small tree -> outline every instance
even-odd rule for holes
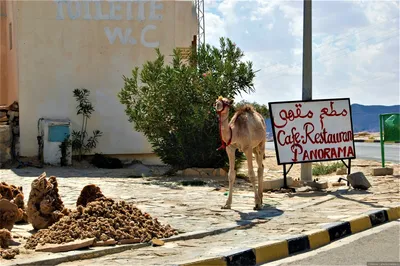
[[[80,131],[72,130],[72,135],[71,144],[73,152],[78,154],[78,160],[81,160],[83,155],[96,147],[98,143],[98,138],[102,136],[102,132],[99,130],[93,130],[93,136],[88,137],[87,128],[88,119],[90,119],[91,115],[94,110],[94,108],[92,104],[89,100],[90,91],[84,88],[78,89],[78,88],[73,90],[73,94],[75,98],[78,103],[77,107],[77,115],[82,115],[82,123]]]
[[[219,95],[226,97],[233,98],[242,92],[254,92],[253,80],[255,76],[251,62],[241,62],[244,54],[230,39],[220,38],[220,49],[205,45],[199,49],[197,53],[193,49],[188,63],[185,63],[177,50],[173,50],[172,64],[165,64],[165,57],[156,49],[157,58],[144,64],[140,73],[138,67],[134,68],[131,77],[123,77],[125,84],[118,96],[121,102],[125,107],[125,112],[137,131],[143,132],[151,144],[154,150],[163,161],[179,169],[190,167],[210,167],[214,168],[226,166],[228,159],[225,150],[216,151],[220,144],[218,121],[213,105]]]

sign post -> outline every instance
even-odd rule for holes
[[[284,188],[287,188],[287,175],[294,164],[324,161],[341,160],[348,169],[348,174],[351,174],[351,160],[356,158],[350,100],[349,98],[302,101],[276,102],[269,103],[269,107],[277,161],[278,165],[283,165],[284,181]],[[347,164],[343,161],[347,159]],[[286,169],[288,164],[290,169]]]
[[[384,143],[385,142],[399,142],[400,140],[400,113],[391,113],[387,114],[380,114],[379,116],[380,130],[380,134],[381,156],[382,166],[384,169],[385,165]]]

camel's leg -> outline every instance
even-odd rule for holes
[[[235,182],[236,177],[235,164],[235,149],[231,147],[228,146],[226,149],[227,154],[229,159],[229,170],[228,174],[229,182],[229,191],[228,198],[226,202],[225,206],[222,207],[222,209],[230,209],[231,207],[233,191],[233,187]]]
[[[263,183],[264,169],[263,160],[265,153],[265,142],[262,142],[256,149],[256,159],[258,167],[258,194],[260,199],[261,205],[262,207],[263,201]]]
[[[255,205],[254,210],[261,209],[262,206],[260,201],[259,194],[258,195],[255,179],[255,173],[253,167],[253,157],[252,159],[253,150],[252,148],[243,149],[246,156],[248,165],[248,174],[252,184],[255,196]]]

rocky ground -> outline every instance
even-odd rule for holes
[[[232,210],[223,210],[219,208],[226,202],[228,182],[226,177],[201,177],[205,184],[201,186],[187,186],[191,181],[201,179],[193,177],[164,177],[158,176],[141,178],[133,177],[131,169],[117,169],[113,170],[84,167],[51,167],[40,169],[27,167],[19,169],[0,169],[1,181],[23,187],[26,202],[31,189],[31,182],[45,171],[48,176],[55,175],[57,179],[59,192],[66,208],[76,208],[76,202],[83,187],[90,184],[95,184],[100,187],[103,194],[115,200],[122,200],[134,204],[141,210],[150,214],[162,223],[169,224],[181,233],[215,228],[242,221],[260,221],[253,228],[244,228],[196,240],[190,240],[167,243],[161,247],[148,247],[82,262],[82,265],[87,263],[98,264],[129,263],[133,265],[152,265],[178,261],[239,247],[259,241],[277,239],[320,227],[322,224],[332,222],[377,208],[395,206],[400,202],[399,185],[400,170],[398,165],[387,165],[394,168],[394,174],[390,176],[371,176],[372,168],[381,166],[379,162],[359,160],[353,160],[352,165],[352,172],[361,171],[366,175],[372,186],[368,191],[349,190],[347,186],[331,186],[343,175],[329,174],[318,178],[329,181],[329,187],[321,191],[314,191],[308,187],[298,189],[296,193],[264,192],[264,209],[258,212],[253,211],[254,197],[250,183],[245,179],[237,178],[233,197]],[[29,223],[14,226],[11,232],[15,246],[24,247],[27,237],[36,232]],[[276,164],[276,159],[273,151],[267,151],[265,162],[265,179],[282,177],[282,168]],[[20,248],[20,253],[15,259],[4,264],[47,256],[45,252],[37,252]],[[300,178],[300,165],[294,165],[289,175],[294,179]],[[247,173],[246,162],[239,173]],[[80,265],[78,261],[73,265]]]

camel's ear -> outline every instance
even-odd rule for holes
[[[233,104],[234,100],[232,99],[233,100],[228,100],[228,104],[231,105]]]

